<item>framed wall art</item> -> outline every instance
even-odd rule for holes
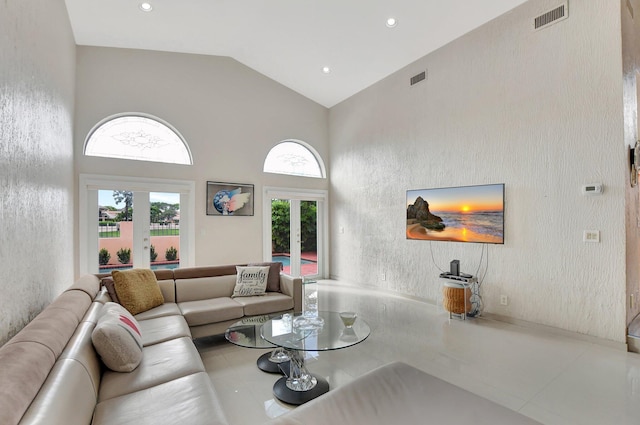
[[[250,184],[224,183],[207,181],[206,210],[206,215],[231,216],[254,216],[254,185]]]

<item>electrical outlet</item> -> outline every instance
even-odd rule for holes
[[[386,275],[383,271],[380,276],[382,281],[385,281],[386,279]]]
[[[500,298],[500,304],[504,306],[507,306],[508,304],[508,299],[507,295],[501,295]]]

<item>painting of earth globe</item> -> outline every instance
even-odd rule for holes
[[[229,216],[233,215],[240,216],[253,216],[253,193],[254,185],[207,182],[207,215],[218,215]]]

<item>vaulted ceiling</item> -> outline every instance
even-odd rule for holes
[[[142,0],[65,0],[76,42],[80,45],[143,49],[230,57],[311,99],[325,106],[330,107],[479,26],[525,2],[525,0],[223,0],[147,0],[153,10],[146,12],[141,9]],[[387,27],[387,18],[397,19],[396,27]],[[322,72],[326,66],[330,72]]]

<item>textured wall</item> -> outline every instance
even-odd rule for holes
[[[72,133],[74,97],[75,46],[63,0],[38,1],[34,0],[0,2],[0,139],[0,270],[0,345],[17,332],[59,293],[73,282],[73,198],[73,164]]]
[[[78,173],[188,180],[196,181],[196,259],[196,265],[237,263],[262,259],[262,191],[264,186],[270,186],[327,189],[327,180],[266,174],[262,172],[264,160],[270,149],[279,142],[291,138],[302,140],[312,145],[328,163],[328,109],[229,58],[198,55],[82,46],[78,48],[76,124],[74,145]],[[194,164],[190,166],[87,157],[82,155],[85,138],[94,125],[106,117],[123,112],[145,112],[166,120],[182,133],[190,147]],[[255,215],[251,217],[232,217],[206,216],[206,181],[255,184]]]
[[[436,301],[441,298],[438,274],[453,259],[460,259],[463,272],[476,273],[483,245],[446,242],[409,241],[405,239],[405,190],[494,183],[506,183],[506,244],[488,246],[489,266],[482,289],[486,312],[552,326],[622,342],[625,334],[625,183],[628,153],[622,137],[623,122],[621,77],[620,3],[607,0],[570,1],[570,18],[535,33],[531,28],[531,19],[559,5],[557,0],[532,0],[429,55],[331,109],[330,114],[331,166],[332,276],[348,281]],[[588,183],[603,183],[606,191],[602,196],[582,197],[581,186]],[[601,230],[601,244],[582,243],[583,229]],[[428,80],[409,88],[409,78],[428,68]],[[499,304],[501,293],[509,297],[508,307]]]

